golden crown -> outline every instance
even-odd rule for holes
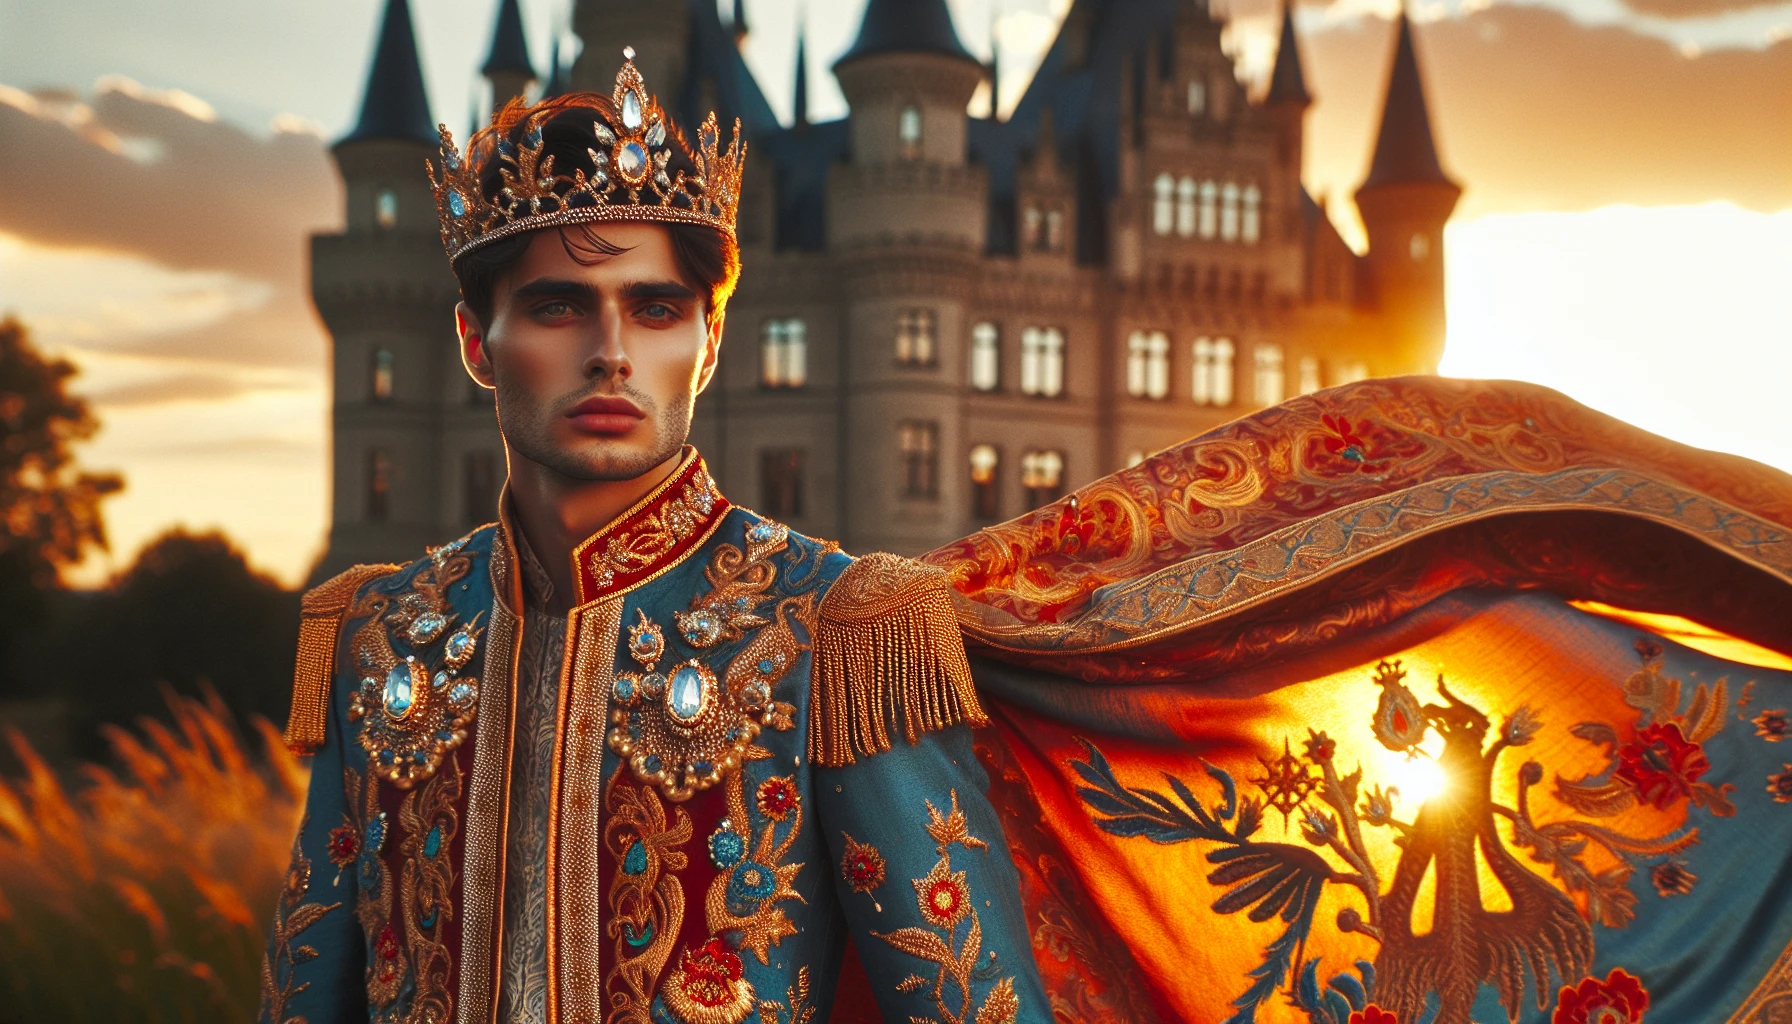
[[[495,114],[491,125],[472,135],[463,157],[446,125],[440,126],[442,169],[427,161],[446,249],[451,262],[478,247],[521,232],[560,225],[628,220],[700,224],[734,237],[745,151],[737,118],[729,148],[719,152],[719,128],[713,111],[702,124],[694,151],[646,87],[633,62],[634,50],[626,46],[611,97],[614,116],[599,110],[581,166],[556,170],[554,153],[544,154],[543,124],[571,109],[592,109],[576,95],[554,98],[526,108],[516,102]],[[497,190],[489,198],[482,183],[496,160]]]

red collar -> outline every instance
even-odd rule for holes
[[[731,506],[717,488],[697,450],[688,446],[677,470],[633,507],[573,549],[572,554],[577,606],[646,582],[677,563],[706,541]]]

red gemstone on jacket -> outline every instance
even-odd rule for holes
[[[1641,1021],[1650,1001],[1648,993],[1642,986],[1639,979],[1620,968],[1614,968],[1603,980],[1590,977],[1583,979],[1577,986],[1561,988],[1551,1024],[1636,1024]]]

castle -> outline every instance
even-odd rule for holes
[[[1034,508],[1158,449],[1285,397],[1370,376],[1435,371],[1444,340],[1442,231],[1460,193],[1437,159],[1409,22],[1401,15],[1373,161],[1355,198],[1369,238],[1365,255],[1349,248],[1300,181],[1305,111],[1311,105],[1290,10],[1284,9],[1274,69],[1260,98],[1246,95],[1204,0],[1075,0],[1044,61],[1007,119],[966,113],[975,90],[995,75],[961,44],[944,0],[868,0],[855,43],[832,65],[851,112],[841,120],[810,123],[802,42],[798,40],[794,124],[779,123],[739,52],[747,27],[741,0],[724,23],[713,0],[577,0],[572,24],[585,46],[569,69],[555,57],[542,91],[609,90],[623,44],[632,45],[648,85],[681,124],[739,118],[751,149],[738,227],[745,271],[729,308],[720,371],[700,401],[692,438],[732,499],[853,550],[917,552]],[[359,122],[333,149],[346,186],[346,230],[313,238],[313,298],[334,339],[333,522],[320,576],[355,562],[402,560],[493,518],[505,469],[489,395],[468,382],[452,338],[456,285],[446,266],[422,162],[437,146],[406,0],[387,0]],[[501,0],[485,75],[497,100],[535,92],[517,0]]]

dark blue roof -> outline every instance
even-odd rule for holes
[[[868,0],[856,41],[836,62],[835,67],[872,54],[918,52],[942,54],[975,62],[975,58],[964,47],[958,37],[945,0]]]
[[[434,146],[439,140],[430,111],[407,0],[388,0],[367,81],[361,112],[355,127],[341,142],[381,139],[413,140]]]
[[[743,136],[757,138],[780,127],[778,120],[735,44],[732,28],[723,25],[714,0],[687,0],[690,17],[684,80],[680,85],[674,119],[683,128],[693,145],[698,127],[711,111],[707,103],[713,102],[725,146],[733,120],[740,118]]]
[[[518,0],[500,0],[490,53],[481,71],[488,76],[496,73],[519,72],[532,77],[536,74],[529,54]]]
[[[1400,182],[1432,182],[1453,184],[1442,168],[1437,154],[1409,21],[1402,10],[1398,23],[1398,37],[1379,132],[1370,170],[1363,187]]]
[[[1292,0],[1284,0],[1279,44],[1266,99],[1271,103],[1280,102],[1310,104],[1312,99],[1305,82],[1294,23]]]

